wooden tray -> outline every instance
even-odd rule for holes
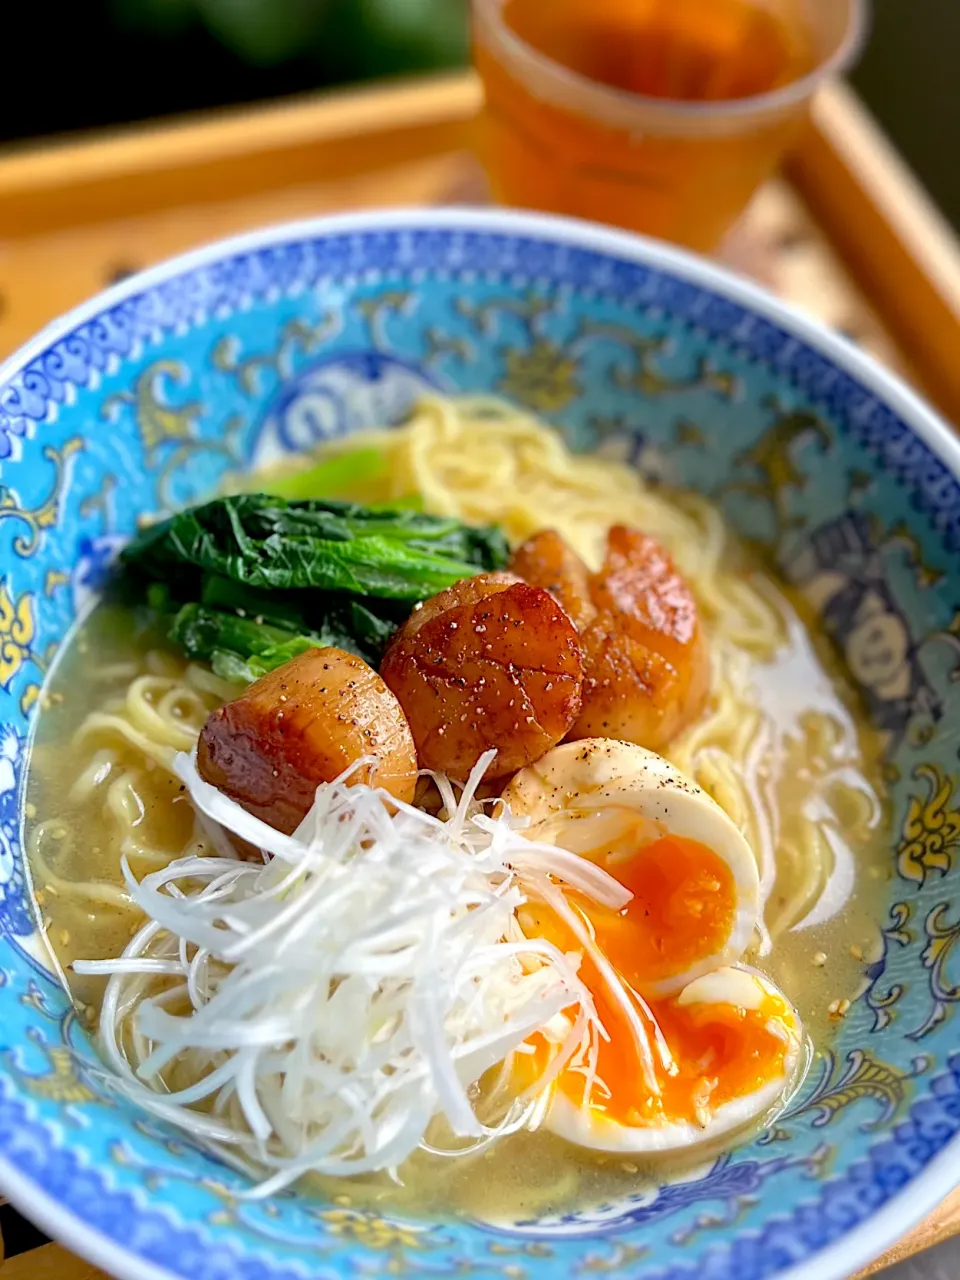
[[[60,313],[124,275],[198,244],[261,225],[350,208],[485,201],[485,184],[470,151],[470,130],[480,102],[479,84],[467,74],[348,93],[328,95],[0,154],[0,359]],[[808,138],[781,178],[761,191],[725,250],[724,259],[851,337],[906,377],[960,425],[960,245],[850,90],[837,84],[820,93]],[[95,1280],[101,1274],[52,1243],[34,1247],[36,1236],[22,1235],[10,1208],[0,1210],[10,1256],[0,1266],[3,1280]],[[960,1232],[960,1190],[933,1216],[865,1275]]]
[[[435,203],[476,203],[485,200],[484,183],[469,150],[470,128],[480,101],[480,88],[472,74],[324,96],[0,154],[0,356],[9,353],[51,318],[129,272],[203,242],[264,224],[348,208]],[[726,259],[850,335],[912,379],[953,421],[960,422],[960,248],[948,227],[850,91],[839,85],[826,89],[816,103],[813,128],[788,170],[788,181],[773,182],[758,196],[728,248]]]

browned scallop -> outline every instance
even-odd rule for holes
[[[510,571],[529,584],[548,590],[562,605],[580,631],[593,620],[597,611],[592,602],[590,590],[590,571],[582,559],[556,531],[546,530],[533,536],[514,552],[510,562]]]
[[[609,532],[607,554],[601,570],[591,578],[591,595],[599,615],[582,633],[586,667],[583,709],[571,735],[576,738],[598,736],[619,737],[659,752],[701,713],[709,690],[709,654],[694,594],[660,541],[626,526],[613,526]]]
[[[317,786],[333,780],[362,757],[376,757],[377,765],[360,768],[351,780],[381,786],[397,799],[412,802],[417,782],[417,759],[412,733],[399,703],[378,674],[359,658],[334,647],[308,651],[254,683],[242,697],[211,714],[201,734],[197,753],[200,776],[278,830],[291,834],[312,806]]]
[[[579,713],[583,662],[578,634],[564,610],[547,591],[527,585],[506,574],[487,574],[464,580],[419,606],[392,640],[381,666],[381,675],[404,709],[412,730],[421,766],[464,780],[483,753],[492,748],[498,753],[486,777],[501,778],[535,761],[563,739]]]
[[[631,638],[614,614],[603,612],[582,632],[585,672],[582,711],[569,735],[571,739],[603,737],[636,743],[654,751],[661,752],[684,725],[681,681],[675,668],[661,655],[648,646]]]
[[[571,731],[571,738],[614,737],[660,751],[700,713],[709,689],[709,657],[696,603],[689,587],[658,539],[622,525],[610,529],[605,562],[595,575],[558,533],[547,531],[530,539],[514,554],[509,568],[529,583],[546,588],[559,600],[580,629],[584,655],[584,680],[581,713]]]

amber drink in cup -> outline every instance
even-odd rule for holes
[[[486,105],[481,127],[482,154],[496,199],[506,204],[578,216],[624,227],[706,251],[716,248],[755,192],[802,132],[814,92],[828,75],[839,73],[859,50],[865,24],[864,0],[473,0],[475,62],[485,85]]]

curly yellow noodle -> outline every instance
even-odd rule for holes
[[[828,875],[833,863],[833,854],[819,824],[800,817],[791,838],[782,840],[778,852],[781,863],[781,872],[777,883],[784,886],[782,899],[774,896],[767,905],[767,926],[773,938],[805,916],[815,904],[818,886],[802,873],[803,866],[813,864],[823,867]]]
[[[43,852],[43,846],[49,834],[50,823],[39,823],[31,832],[28,851],[35,882],[39,884],[41,894],[54,892],[54,895],[80,898],[92,904],[132,913],[132,905],[128,894],[116,886],[104,881],[87,881],[65,878],[52,869]],[[64,833],[63,840],[70,840],[69,833]]]
[[[70,802],[74,804],[81,804],[88,800],[96,789],[116,764],[117,758],[112,750],[106,748],[95,752],[90,758],[87,764],[73,781],[67,794]]]
[[[108,741],[111,737],[122,741],[139,752],[147,759],[172,774],[172,763],[177,750],[167,742],[154,740],[121,715],[99,712],[90,715],[78,732],[79,744],[86,746],[95,741]]]
[[[146,675],[135,679],[129,687],[125,702],[126,713],[132,725],[142,734],[176,751],[191,750],[206,714],[202,699],[188,687],[184,687],[182,680],[171,676]]]
[[[138,662],[110,665],[109,682],[129,681],[121,696],[107,696],[99,708],[87,715],[73,737],[73,757],[81,762],[65,790],[72,820],[36,823],[29,832],[29,860],[38,898],[74,899],[87,910],[110,912],[106,934],[114,937],[118,926],[126,935],[137,925],[137,915],[121,881],[120,858],[126,856],[136,877],[161,868],[191,845],[200,852],[204,836],[191,808],[184,803],[176,805],[180,786],[171,769],[176,752],[191,749],[209,712],[226,700],[230,687],[196,664],[186,665],[165,653],[150,651]],[[111,861],[89,856],[79,840],[88,838],[93,831],[94,855],[101,849],[110,851]],[[104,871],[100,878],[83,873],[88,870]],[[175,810],[180,820],[171,824],[170,813]]]

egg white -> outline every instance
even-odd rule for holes
[[[539,760],[516,774],[502,795],[513,814],[530,819],[526,834],[531,840],[558,845],[576,853],[588,854],[603,849],[640,818],[640,828],[651,841],[669,835],[690,839],[709,847],[726,863],[733,876],[736,905],[730,931],[719,949],[700,958],[681,973],[645,987],[642,994],[656,997],[674,995],[703,975],[739,960],[752,939],[760,918],[760,887],[757,863],[746,839],[728,815],[698,786],[660,756],[633,744],[610,739],[585,739],[556,747]]]
[[[730,1100],[713,1111],[703,1125],[666,1118],[654,1125],[630,1126],[605,1118],[602,1113],[576,1104],[558,1089],[553,1096],[543,1126],[572,1144],[600,1151],[625,1154],[664,1153],[712,1143],[757,1121],[777,1106],[798,1073],[803,1055],[802,1027],[798,1015],[769,980],[749,969],[729,966],[694,981],[678,996],[681,1005],[732,1004],[746,1008],[759,1008],[765,995],[774,995],[783,1000],[788,1013],[776,1020],[787,1045],[782,1072],[754,1092]]]

